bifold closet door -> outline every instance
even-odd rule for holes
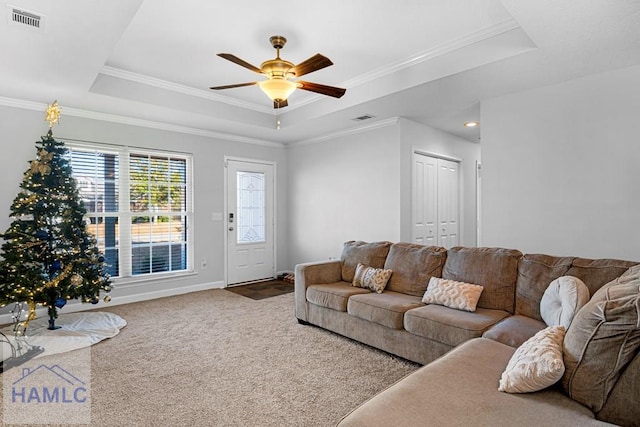
[[[438,159],[438,175],[437,173],[438,185],[438,245],[448,248],[459,245],[459,163],[442,159]]]
[[[413,156],[412,179],[412,237],[414,242],[425,245],[436,245],[446,247],[451,247],[459,244],[459,163],[429,156],[414,152]]]

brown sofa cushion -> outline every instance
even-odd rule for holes
[[[519,315],[515,315],[506,318],[490,328],[481,336],[515,348],[520,347],[526,341],[540,331],[548,326],[542,321]]]
[[[596,414],[596,418],[611,423],[623,426],[639,425],[640,421],[640,394],[640,353],[637,353],[633,360],[629,364],[622,373],[611,392],[606,402],[601,411]]]
[[[468,312],[437,305],[430,304],[426,306],[413,309],[406,312],[404,318],[404,327],[408,332],[454,347],[473,338],[480,337],[485,330],[510,314],[502,310],[478,309],[474,312]]]
[[[376,268],[383,268],[388,253],[391,246],[391,242],[376,242],[368,243],[361,241],[348,241],[344,243],[343,250],[341,257],[342,265],[342,280],[346,282],[352,282],[354,277],[356,268],[359,263]]]
[[[484,290],[476,306],[483,308],[508,311],[510,313],[514,313],[515,286],[518,270],[518,260],[522,257],[522,253],[517,250],[497,248],[477,248],[455,247],[447,250],[447,258],[443,270],[442,278],[463,282],[471,283],[483,286]]]
[[[638,262],[627,261],[614,259],[595,259],[575,258],[570,269],[567,271],[566,275],[577,277],[586,284],[590,291],[590,295],[594,295],[596,291],[606,284],[619,277],[631,267],[638,264]]]
[[[430,363],[373,397],[346,416],[338,423],[338,427],[383,427],[396,426],[409,427],[444,426],[604,426],[604,423],[594,420],[593,413],[579,403],[572,400],[553,387],[524,396],[498,392],[498,381],[515,349],[488,339],[478,338],[466,342],[443,357]]]
[[[640,346],[640,265],[631,268],[622,276],[599,289],[590,300],[577,314],[567,332],[564,343],[564,358],[566,369],[562,382],[563,388],[571,398],[598,412],[603,406],[623,369],[637,353]]]
[[[373,293],[350,296],[347,306],[347,312],[351,315],[366,320],[394,329],[403,329],[403,318],[406,311],[423,305],[419,297],[412,296],[391,291],[387,291],[381,294]]]
[[[347,310],[347,301],[351,296],[359,294],[370,294],[369,290],[352,286],[350,283],[342,282],[331,284],[321,284],[309,286],[306,291],[306,298],[309,303],[339,311],[346,312]]]
[[[574,257],[557,257],[540,254],[526,254],[520,260],[518,264],[518,276],[516,284],[516,302],[515,313],[541,321],[543,320],[540,314],[540,302],[545,291],[551,282],[560,277],[565,275],[570,268]]]
[[[446,249],[441,247],[433,246],[429,246],[407,243],[396,243],[391,246],[384,265],[384,269],[391,269],[393,273],[386,289],[410,295],[422,297],[426,289],[431,277],[441,277],[443,268],[446,258]]]

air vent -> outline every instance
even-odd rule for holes
[[[353,118],[352,120],[357,121],[362,121],[370,119],[376,117],[370,114],[366,114],[361,116]]]
[[[7,5],[7,14],[9,23],[15,26],[19,26],[21,28],[29,29],[37,31],[43,31],[45,18],[43,15],[33,12],[24,10],[14,6]]]

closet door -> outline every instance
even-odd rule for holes
[[[459,245],[459,163],[442,159],[438,159],[438,241],[438,245],[448,248]]]
[[[437,201],[437,174],[438,170],[437,159],[415,153],[413,155],[413,173],[412,205],[413,211],[412,225],[413,242],[429,246],[437,244]]]
[[[429,156],[414,152],[413,156],[412,179],[412,240],[416,243],[426,245],[436,245],[448,248],[459,244],[459,163]]]

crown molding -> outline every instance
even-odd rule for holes
[[[0,97],[0,105],[4,106],[17,108],[44,112],[47,108],[47,104],[45,103],[36,102],[18,99],[5,97]]]
[[[168,131],[180,133],[238,142],[275,148],[284,148],[286,144],[232,134],[171,124],[148,120],[129,117],[64,106],[62,108],[65,115],[102,121]],[[48,108],[46,103],[37,102],[5,97],[0,97],[0,106],[4,106],[43,112]]]
[[[341,137],[386,127],[395,125],[399,123],[399,117],[394,117],[387,119],[379,120],[369,124],[355,127],[338,131],[321,136],[295,142],[287,144],[287,147],[293,147],[309,145],[318,143],[334,139]]]
[[[408,58],[403,59],[391,64],[373,70],[343,82],[342,86],[352,88],[372,81],[435,58],[484,40],[485,40],[521,27],[515,19],[509,19],[500,23],[471,33],[467,35],[439,45],[421,52]]]
[[[274,114],[272,108],[262,105],[226,96],[180,84],[145,75],[140,74],[104,65],[99,72],[101,74],[138,83],[147,85],[179,93],[239,107],[264,113]]]

